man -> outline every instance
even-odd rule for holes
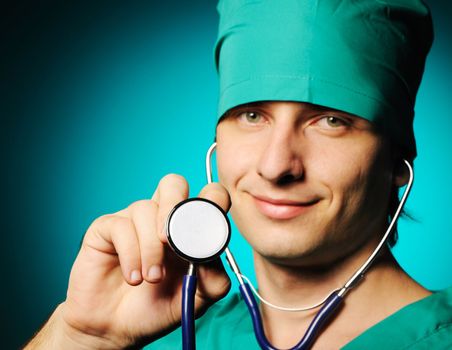
[[[219,121],[216,132],[219,184],[209,184],[199,195],[214,201],[226,211],[230,208],[235,224],[253,248],[259,292],[272,303],[288,307],[314,304],[342,285],[369,256],[378,243],[393,214],[398,188],[406,184],[409,176],[402,159],[412,162],[416,152],[412,128],[414,100],[432,38],[429,11],[420,1],[399,1],[389,4],[378,1],[220,1],[220,32],[216,47],[216,60],[220,78]],[[188,184],[180,175],[168,175],[161,180],[151,200],[135,202],[125,209],[96,219],[88,230],[72,270],[66,301],[59,306],[46,325],[28,345],[28,349],[113,349],[136,348],[151,343],[151,348],[172,349],[180,347],[180,330],[166,335],[180,324],[181,281],[187,265],[168,248],[164,227],[165,220],[173,207],[188,196]],[[445,349],[451,346],[451,311],[441,312],[451,301],[451,292],[431,295],[402,271],[388,249],[384,249],[363,280],[347,296],[343,306],[325,327],[313,345],[314,349],[426,348]],[[235,295],[212,306],[228,292],[230,282],[220,261],[199,266],[196,308],[198,315],[207,312],[198,322],[198,349],[258,348],[245,307]],[[266,335],[276,348],[287,348],[297,344],[317,310],[287,314],[261,305]]]

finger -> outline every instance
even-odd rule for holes
[[[141,271],[141,260],[138,240],[133,222],[127,218],[114,215],[106,215],[97,219],[88,231],[94,232],[86,235],[85,244],[104,253],[111,254],[117,254],[120,266],[123,276],[127,283],[134,285],[140,284],[142,280]],[[95,238],[102,238],[100,240]]]
[[[174,174],[169,174],[165,175],[162,179],[160,179],[159,185],[158,185],[151,198],[154,202],[155,201],[158,205],[160,202],[161,185],[167,182],[176,181],[186,181],[184,177],[180,175],[176,174],[172,173]],[[188,194],[188,183],[187,185],[187,196]]]
[[[211,200],[222,208],[227,213],[231,205],[230,197],[227,191],[221,184],[217,183],[210,183],[203,188],[200,193],[199,197]]]
[[[168,216],[172,209],[180,202],[188,198],[189,188],[187,181],[182,176],[174,174],[169,174],[162,178],[154,195],[153,198],[157,203],[159,208],[157,216],[157,232],[158,236],[162,242],[167,242],[167,238],[164,232],[164,227]]]
[[[197,297],[205,303],[215,302],[225,296],[228,292],[231,286],[231,281],[225,270],[222,262],[220,258],[206,264],[200,264],[198,270],[198,282]]]
[[[152,200],[141,200],[130,205],[128,209],[136,230],[140,248],[141,257],[142,275],[145,280],[152,283],[157,283],[164,279],[165,271],[163,262],[165,249],[164,245],[157,235],[157,216],[159,208],[158,204]]]

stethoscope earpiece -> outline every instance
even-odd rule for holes
[[[181,202],[174,207],[168,218],[166,225],[166,234],[170,245],[177,255],[190,262],[195,263],[200,263],[210,261],[220,256],[227,246],[231,236],[231,228],[229,220],[225,212],[215,203],[209,200],[201,198],[191,198]]]

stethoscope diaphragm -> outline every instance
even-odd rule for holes
[[[198,263],[210,261],[218,257],[228,245],[231,235],[230,222],[225,212],[215,203],[209,200],[201,198],[191,198],[181,202],[175,206],[168,217],[166,225],[166,232],[169,244],[178,255],[188,261]]]

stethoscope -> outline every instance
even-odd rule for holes
[[[238,281],[240,293],[248,308],[251,317],[256,338],[261,348],[267,350],[277,350],[267,339],[264,332],[258,303],[253,295],[253,290],[261,301],[277,309],[288,311],[301,311],[313,309],[322,305],[309,326],[304,336],[291,350],[304,350],[309,349],[325,322],[334,312],[341,303],[348,291],[360,281],[384,245],[400,215],[409,193],[413,182],[413,170],[408,160],[403,160],[409,170],[409,180],[398,207],[385,233],[377,246],[369,257],[362,265],[346,282],[342,287],[333,291],[326,298],[315,305],[307,307],[294,309],[275,306],[263,299],[240,271],[237,263],[228,247],[231,234],[231,228],[229,220],[225,212],[216,204],[206,199],[198,198],[191,198],[183,201],[176,205],[169,215],[166,224],[166,232],[169,244],[178,255],[189,262],[189,269],[183,280],[182,301],[182,334],[184,350],[192,350],[196,348],[195,342],[194,317],[194,301],[197,283],[196,270],[196,264],[210,261],[216,259],[224,251],[228,262]],[[206,153],[206,166],[207,182],[212,183],[211,157],[216,147],[215,142]]]

